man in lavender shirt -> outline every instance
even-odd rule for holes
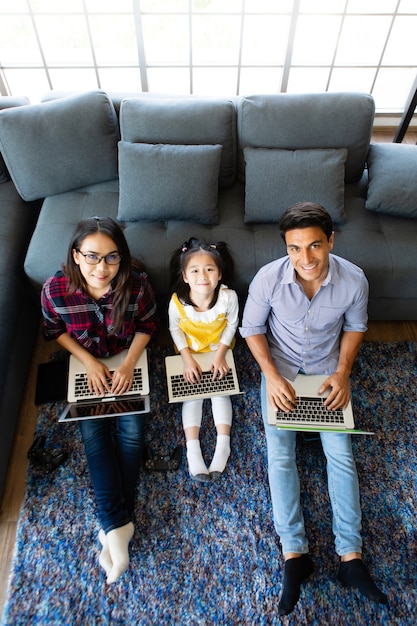
[[[298,601],[301,584],[313,571],[300,500],[300,486],[295,454],[296,432],[280,430],[268,424],[266,417],[266,399],[277,409],[291,412],[296,402],[295,392],[290,382],[299,373],[328,375],[319,393],[330,387],[330,393],[325,403],[330,411],[347,406],[350,398],[349,379],[352,367],[367,327],[368,282],[362,270],[348,261],[331,254],[334,241],[333,223],[329,213],[320,205],[304,202],[289,208],[280,219],[280,231],[287,248],[288,256],[274,261],[261,268],[251,282],[240,331],[262,372],[261,400],[268,452],[268,471],[275,527],[280,539],[285,561],[282,591],[278,609],[279,615],[290,614]],[[337,577],[343,586],[357,588],[364,596],[378,603],[387,603],[387,596],[376,587],[362,559],[361,514],[357,473],[349,434],[322,432],[320,438],[327,459],[328,491],[332,507],[335,548],[340,560]]]

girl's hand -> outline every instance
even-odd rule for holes
[[[202,371],[200,366],[194,358],[190,355],[182,355],[184,363],[183,375],[186,381],[193,384],[200,382],[201,376]]]
[[[103,396],[107,393],[111,392],[111,382],[112,376],[106,365],[97,359],[93,358],[86,367],[88,387],[90,392],[92,392],[98,396]]]
[[[124,361],[114,372],[113,374],[111,392],[116,395],[120,395],[129,391],[132,385],[133,381],[133,375],[134,371],[133,368]]]
[[[217,355],[216,355],[210,368],[213,374],[213,382],[216,378],[220,379],[224,378],[230,370],[229,366],[224,358],[217,358],[216,359]]]

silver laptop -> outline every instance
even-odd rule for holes
[[[232,350],[228,349],[225,357],[230,369],[227,375],[221,379],[217,378],[213,381],[213,373],[209,370],[213,357],[213,353],[208,352],[202,353],[193,353],[193,356],[199,364],[202,370],[202,375],[199,383],[190,383],[184,379],[183,372],[184,365],[181,355],[167,356],[165,360],[169,402],[181,402],[193,399],[202,399],[222,395],[233,395],[241,393],[239,386],[233,354]]]
[[[135,365],[132,386],[129,391],[117,396],[108,392],[102,397],[96,395],[88,389],[86,370],[84,366],[74,355],[70,355],[69,367],[67,397],[68,404],[59,417],[59,422],[64,422],[105,417],[113,417],[126,414],[146,413],[150,411],[149,392],[149,379],[147,350],[144,350]],[[127,349],[111,357],[99,359],[105,363],[112,374],[126,357]]]
[[[358,434],[373,434],[373,433],[356,429],[354,419],[351,401],[345,409],[329,410],[323,404],[330,391],[329,387],[323,394],[317,393],[322,384],[328,377],[327,375],[310,375],[298,374],[294,381],[289,381],[294,388],[297,396],[297,407],[290,412],[278,411],[267,401],[267,419],[268,423],[280,429],[317,432],[325,431]]]

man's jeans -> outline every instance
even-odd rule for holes
[[[304,519],[300,501],[300,485],[295,453],[296,443],[296,432],[277,429],[266,422],[266,388],[265,379],[262,374],[261,393],[261,401],[268,451],[268,471],[274,518],[274,524],[281,541],[283,553],[308,553],[308,542],[305,534]],[[323,432],[319,434],[327,461],[328,488],[333,514],[333,530],[335,537],[335,548],[338,555],[342,556],[351,552],[362,553],[361,524],[361,514],[357,473],[352,451],[350,434],[344,434]]]
[[[115,528],[121,527],[131,521],[133,516],[137,480],[142,463],[143,455],[145,423],[145,415],[127,415],[114,418],[108,418],[80,421],[80,428],[96,499],[99,518],[102,528],[106,533]]]

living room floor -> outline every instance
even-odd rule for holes
[[[27,461],[27,452],[33,441],[37,417],[37,408],[34,403],[37,369],[39,364],[48,361],[50,354],[57,349],[57,344],[45,342],[39,330],[22,404],[19,421],[6,484],[0,507],[0,616],[2,613],[6,597],[8,577],[14,550],[17,523],[26,483]],[[369,327],[365,337],[365,341],[417,341],[417,321],[374,321],[369,323]],[[394,132],[389,130],[381,130],[374,133],[372,141],[391,142]],[[417,139],[417,132],[409,131],[406,135],[403,143],[415,144]],[[162,343],[169,340],[168,333],[161,332],[159,339]]]

